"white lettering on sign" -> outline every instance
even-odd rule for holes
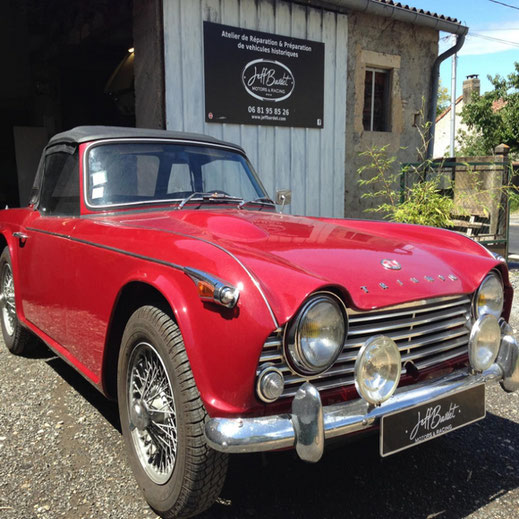
[[[412,430],[409,437],[410,440],[415,441],[419,441],[418,435],[424,432],[431,432],[436,430],[439,426],[445,424],[447,427],[449,421],[452,421],[456,416],[456,412],[459,408],[458,404],[450,403],[449,409],[444,413],[442,415],[442,407],[440,403],[434,407],[428,407],[423,418],[421,415],[420,411],[418,412],[417,423]]]
[[[250,62],[245,66],[242,72],[242,80],[245,90],[252,96],[262,101],[271,101],[278,102],[289,98],[293,93],[295,86],[295,79],[290,69],[285,65],[277,61],[262,59],[258,59]]]

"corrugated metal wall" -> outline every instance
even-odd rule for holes
[[[288,211],[295,214],[343,217],[344,213],[347,29],[347,17],[330,11],[302,6],[279,0],[164,0],[165,77],[166,85],[166,120],[168,129],[206,133],[225,140],[240,144],[246,151],[270,195],[274,197],[276,189],[287,188],[292,190],[292,205]],[[325,42],[324,129],[312,129],[209,123],[204,122],[203,20],[298,38]]]

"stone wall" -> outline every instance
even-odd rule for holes
[[[345,202],[345,216],[369,218],[371,213],[363,212],[372,202],[361,198],[362,191],[357,182],[358,178],[357,169],[367,162],[365,158],[359,157],[359,153],[373,146],[388,145],[388,154],[397,156],[397,162],[415,162],[419,159],[417,149],[423,145],[416,125],[420,124],[420,114],[422,107],[426,114],[430,87],[431,68],[438,53],[438,31],[379,17],[353,13],[348,16],[349,23],[348,38],[348,65],[346,131]],[[371,67],[390,70],[391,105],[390,112],[390,132],[364,131],[362,118],[364,102],[364,84],[366,67]]]

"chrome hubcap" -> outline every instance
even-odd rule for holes
[[[9,264],[5,263],[2,269],[0,301],[1,312],[5,331],[11,337],[14,333],[16,322],[16,312],[14,288],[14,282],[11,268]]]
[[[151,480],[158,484],[164,484],[169,480],[175,464],[177,448],[177,429],[175,405],[171,383],[162,360],[156,350],[150,344],[142,342],[137,345],[133,351],[130,359],[128,371],[128,415],[132,441],[142,467]]]
[[[149,414],[146,409],[145,404],[136,400],[131,408],[130,412],[131,418],[131,422],[142,434],[150,424],[150,418]]]

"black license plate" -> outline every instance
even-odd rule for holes
[[[486,414],[485,403],[485,385],[481,384],[472,388],[444,397],[433,400],[409,409],[391,414],[382,417],[380,432],[380,456],[387,456],[432,439],[484,418]]]

